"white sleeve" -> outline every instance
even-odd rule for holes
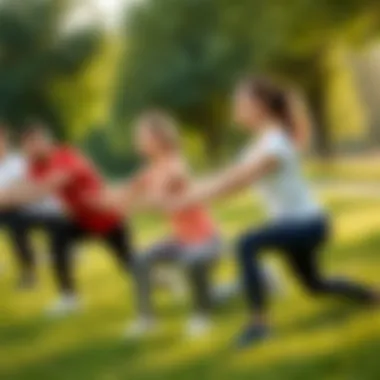
[[[16,156],[13,159],[8,172],[8,182],[10,185],[19,181],[22,180],[26,179],[27,173],[27,167],[26,163],[22,157]]]
[[[272,133],[268,134],[255,143],[248,146],[246,148],[243,152],[240,157],[240,162],[259,162],[264,159],[271,158],[275,157],[282,162],[288,157],[289,153],[289,146],[285,137],[279,133]]]
[[[281,161],[285,160],[289,153],[289,147],[285,137],[279,134],[270,134],[266,138],[262,143],[258,150],[259,150],[258,156],[261,158],[274,157]]]

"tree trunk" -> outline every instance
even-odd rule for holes
[[[216,97],[205,108],[198,113],[199,123],[202,128],[201,132],[203,136],[206,155],[211,165],[214,166],[219,164],[223,161],[223,156],[226,132],[226,120],[228,120],[228,116],[226,114],[226,104],[220,99]]]
[[[223,136],[224,128],[217,121],[210,118],[208,122],[204,128],[203,133],[205,143],[204,144],[206,152],[206,156],[209,160],[212,166],[219,164],[222,160],[222,154]]]
[[[308,74],[309,78],[309,85],[307,89],[308,100],[310,101],[311,114],[313,118],[314,126],[315,150],[318,155],[322,157],[331,157],[333,153],[333,146],[327,118],[325,106],[326,102],[326,81],[328,74],[324,62],[326,55],[323,51],[313,58],[310,66],[310,70]]]
[[[327,157],[331,156],[333,151],[332,144],[325,113],[325,105],[324,100],[325,96],[323,83],[319,82],[315,83],[309,93],[309,97],[311,104],[311,108],[314,125],[315,150],[318,155],[322,156]]]

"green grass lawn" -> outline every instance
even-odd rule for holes
[[[379,154],[359,157],[342,157],[338,156],[333,159],[325,160],[316,159],[308,160],[305,166],[305,168],[309,176],[316,180],[325,181],[323,180],[332,181],[336,181],[371,182],[378,181],[380,178],[380,172],[378,169],[380,161],[380,156]]]
[[[168,380],[235,379],[284,379],[315,380],[328,379],[361,380],[380,379],[380,313],[330,299],[310,299],[287,273],[287,269],[275,255],[268,255],[268,259],[276,261],[287,280],[286,295],[273,299],[272,318],[275,326],[272,339],[265,344],[242,353],[235,352],[230,344],[247,317],[243,299],[235,300],[214,312],[215,327],[212,333],[197,341],[183,339],[182,330],[189,308],[187,302],[179,302],[167,294],[157,293],[157,310],[163,326],[157,334],[137,342],[122,340],[121,334],[126,322],[134,317],[133,301],[130,280],[126,281],[115,268],[111,259],[101,247],[91,243],[85,246],[86,254],[78,257],[77,274],[85,305],[83,312],[78,315],[58,320],[48,320],[43,315],[44,307],[55,294],[48,263],[41,259],[39,287],[36,291],[24,294],[13,290],[16,274],[5,235],[0,243],[5,270],[0,279],[0,378],[9,380],[22,379],[97,379],[101,380],[124,379],[134,380],[155,378]],[[334,216],[335,237],[326,250],[324,263],[327,272],[350,276],[374,285],[380,282],[380,200],[354,199],[326,197],[325,202]],[[262,214],[246,195],[215,208],[215,216],[221,221],[225,236],[231,238],[259,220]],[[142,219],[135,222],[138,245],[144,246],[164,233],[165,228],[158,219]],[[234,263],[225,259],[215,274],[216,281],[233,278],[235,273]],[[39,246],[44,242],[37,239]]]

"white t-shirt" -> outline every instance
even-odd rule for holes
[[[274,126],[267,129],[259,139],[255,143],[251,144],[243,151],[242,161],[260,160],[266,157],[275,157],[281,162],[276,171],[267,175],[258,182],[258,187],[267,208],[270,217],[275,220],[304,219],[321,214],[321,208],[310,192],[307,184],[302,175],[298,159],[298,154],[292,142],[280,126]]]
[[[16,184],[21,181],[27,181],[27,164],[23,158],[17,154],[13,153],[8,155],[0,161],[0,189],[6,189]],[[46,214],[50,215],[61,214],[63,209],[59,201],[53,197],[48,197],[42,201],[23,207],[26,212],[46,215]],[[27,182],[24,185],[27,186]]]
[[[25,171],[25,166],[24,162],[21,157],[15,154],[9,154],[0,161],[0,189],[4,189],[8,188],[13,185],[22,178],[24,177]]]

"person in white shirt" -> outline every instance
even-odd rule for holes
[[[62,220],[62,209],[59,204],[55,199],[51,198],[26,207],[19,207],[0,212],[0,226],[6,229],[9,235],[14,253],[20,266],[20,275],[17,287],[20,289],[28,289],[34,286],[36,282],[36,259],[32,244],[30,240],[30,229],[37,226],[46,228],[52,226],[56,220]],[[18,185],[23,186],[27,186],[27,164],[23,157],[16,152],[11,152],[7,127],[3,123],[0,127],[0,193]]]
[[[244,152],[242,161],[221,173],[195,186],[186,196],[167,205],[170,210],[186,207],[192,203],[209,200],[231,194],[252,184],[259,188],[270,219],[264,226],[252,229],[239,238],[238,248],[238,260],[241,271],[245,291],[252,314],[248,324],[236,342],[239,348],[264,340],[269,336],[269,325],[267,315],[267,291],[260,266],[259,255],[266,249],[276,249],[282,252],[285,258],[302,284],[313,294],[330,294],[367,303],[378,303],[380,299],[377,293],[363,286],[344,280],[327,279],[321,274],[318,260],[321,250],[329,235],[329,224],[327,215],[313,197],[299,167],[299,151],[307,144],[309,120],[302,103],[292,93],[265,78],[249,78],[238,84],[234,98],[234,115],[237,123],[252,135],[253,140]]]
[[[0,226],[7,229],[12,245],[13,250],[20,267],[20,276],[18,282],[18,288],[31,288],[35,283],[36,278],[35,273],[35,257],[24,220],[20,210],[11,209],[0,213]],[[2,125],[0,128],[0,192],[5,190],[14,185],[22,178],[24,171],[23,163],[19,156],[15,154],[9,154],[8,149],[8,133],[6,128]]]

